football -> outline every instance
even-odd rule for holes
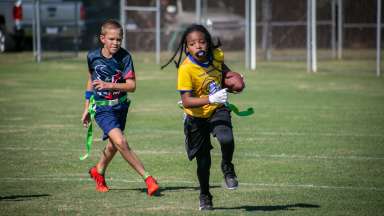
[[[242,75],[236,72],[232,71],[228,71],[223,74],[223,88],[227,88],[229,92],[237,93],[242,91],[244,89],[245,85],[244,80]]]

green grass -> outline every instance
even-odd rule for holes
[[[171,66],[162,71],[152,61],[149,54],[134,54],[138,79],[138,89],[131,97],[133,103],[128,116],[126,135],[132,148],[136,151],[148,170],[157,177],[162,187],[160,196],[147,198],[142,180],[118,154],[112,162],[107,173],[107,181],[113,190],[103,194],[95,192],[93,183],[87,175],[87,169],[96,162],[105,143],[100,142],[101,131],[97,128],[91,156],[83,162],[78,159],[85,151],[85,129],[81,127],[80,119],[83,108],[83,95],[87,70],[84,56],[75,59],[34,63],[30,53],[0,54],[0,215],[204,215],[341,215],[381,215],[384,210],[384,81],[382,77],[375,77],[375,61],[319,61],[319,73],[307,74],[305,62],[259,62],[257,72],[246,71],[238,61],[228,60],[233,69],[244,73],[247,86],[244,93],[231,96],[230,100],[241,108],[254,107],[256,113],[250,117],[233,117],[236,148],[234,160],[240,183],[239,190],[231,191],[222,188],[222,176],[220,172],[220,151],[217,141],[213,140],[213,162],[211,170],[211,180],[215,211],[207,213],[198,212],[198,186],[195,174],[195,161],[189,162],[185,154],[181,112],[176,104],[179,97],[175,90],[176,82],[176,70]]]

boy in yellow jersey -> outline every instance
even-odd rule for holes
[[[227,189],[237,189],[238,183],[232,160],[234,149],[234,142],[230,110],[225,106],[228,98],[227,89],[222,89],[222,83],[223,73],[230,70],[224,63],[224,54],[220,48],[219,50],[220,42],[217,46],[212,43],[212,39],[206,28],[201,25],[191,25],[184,31],[178,49],[168,63],[162,67],[166,67],[176,56],[179,51],[179,60],[175,63],[178,70],[177,89],[180,93],[183,107],[185,114],[184,128],[186,149],[189,161],[196,157],[197,165],[197,174],[200,186],[200,210],[213,210],[212,196],[209,190],[209,183],[211,160],[210,150],[213,148],[210,139],[211,134],[217,138],[221,146],[222,156],[221,166],[224,176]],[[180,63],[184,51],[187,56],[180,65]]]

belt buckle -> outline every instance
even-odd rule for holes
[[[110,106],[113,106],[119,103],[118,99],[113,99],[115,100],[110,100],[109,103]]]

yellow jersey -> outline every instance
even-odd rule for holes
[[[224,62],[224,54],[222,50],[217,47],[213,52],[213,66],[202,63],[197,62],[192,56],[188,55],[184,60],[178,69],[177,90],[181,92],[190,92],[193,97],[205,98],[212,94],[221,89],[222,75],[222,66]],[[218,107],[224,106],[221,104],[207,104],[200,107],[188,108],[184,108],[184,112],[189,115],[194,117],[205,118],[209,118]]]

